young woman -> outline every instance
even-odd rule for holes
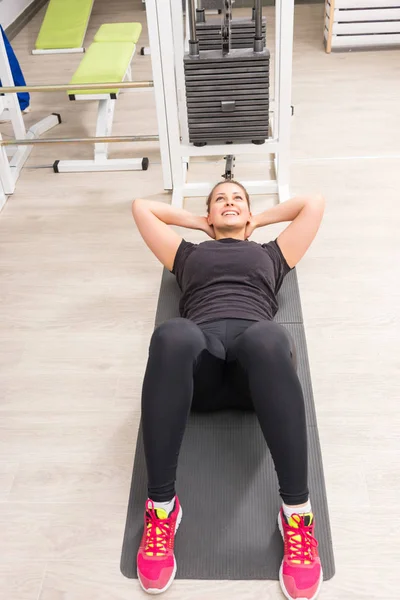
[[[322,572],[314,532],[314,516],[310,503],[307,480],[307,436],[303,394],[293,361],[291,341],[284,327],[273,321],[278,308],[276,296],[285,276],[302,258],[316,235],[324,212],[324,199],[320,197],[297,197],[252,216],[248,193],[240,183],[231,181],[217,184],[207,199],[207,216],[200,217],[160,202],[134,200],[133,216],[144,241],[165,267],[173,272],[182,291],[180,317],[163,323],[153,332],[142,392],[142,421],[148,477],[148,498],[145,509],[143,538],[137,556],[138,576],[143,590],[154,594],[163,592],[170,586],[175,576],[174,536],[182,518],[182,510],[175,488],[178,455],[190,410],[209,411],[231,408],[255,411],[277,472],[282,503],[278,522],[284,541],[284,556],[280,572],[282,590],[288,599],[316,599],[322,580]],[[291,222],[275,240],[264,244],[247,241],[254,229],[278,222]],[[213,239],[199,244],[193,244],[181,238],[169,225],[202,230]]]

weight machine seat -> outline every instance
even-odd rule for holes
[[[93,4],[93,0],[59,0],[50,0],[44,19],[35,44],[35,50],[71,49],[81,47],[85,36],[87,26],[91,13]]]
[[[103,24],[95,35],[94,41],[87,51],[71,80],[70,84],[95,83],[103,83],[113,81],[123,81],[130,65],[142,28],[141,23],[119,23],[115,24]],[[74,99],[76,95],[93,95],[93,90],[75,91],[71,88],[68,92],[70,99]],[[114,88],[109,90],[101,90],[101,95],[116,95],[119,90]]]
[[[104,83],[112,81],[123,81],[128,67],[129,67],[135,48],[135,44],[128,42],[112,42],[108,43],[93,43],[88,50],[71,80],[71,85],[75,84],[92,83]],[[93,94],[93,90],[74,90],[72,89],[67,91],[69,96]],[[118,94],[118,89],[109,89],[101,90],[100,93],[105,95]]]

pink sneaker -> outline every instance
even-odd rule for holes
[[[169,515],[162,509],[155,509],[152,501],[148,499],[145,506],[144,523],[144,531],[137,557],[137,568],[138,578],[142,588],[146,592],[152,594],[159,594],[167,590],[174,580],[177,567],[174,552],[174,538],[182,517],[182,508],[176,495],[174,508]]]
[[[318,555],[318,543],[314,536],[314,517],[312,513],[301,515],[295,514],[287,521],[282,507],[278,517],[278,525],[284,541],[284,557],[280,568],[279,577],[282,590],[288,600],[316,600],[323,580],[323,576],[320,559]]]

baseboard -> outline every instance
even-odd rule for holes
[[[9,40],[11,41],[35,15],[47,2],[49,0],[34,0],[15,20],[15,21],[6,28],[5,32]]]

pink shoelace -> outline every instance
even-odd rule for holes
[[[318,542],[311,532],[311,526],[306,526],[304,522],[304,518],[297,514],[293,514],[291,518],[296,522],[297,527],[292,527],[289,523],[287,546],[289,550],[289,560],[299,560],[302,562],[313,560],[313,549],[318,547]]]
[[[146,541],[144,550],[146,554],[151,555],[164,554],[166,553],[171,541],[171,522],[169,518],[163,519],[158,518],[155,509],[149,505],[149,509],[146,513]]]

